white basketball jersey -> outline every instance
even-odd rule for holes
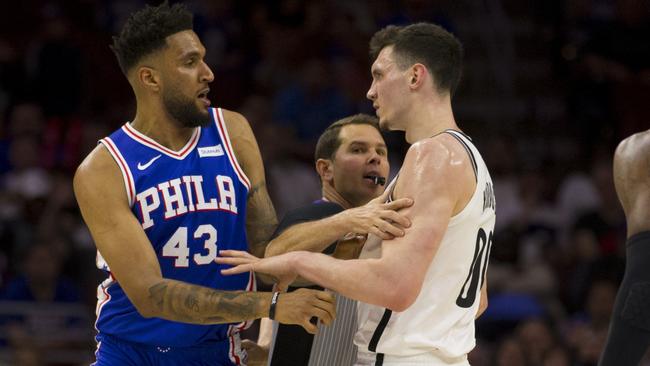
[[[420,292],[414,303],[404,312],[395,312],[385,308],[359,302],[358,307],[359,330],[355,336],[355,343],[359,348],[359,364],[381,365],[383,360],[388,363],[392,360],[407,360],[414,364],[467,364],[466,355],[475,345],[475,330],[474,321],[479,307],[480,291],[485,279],[495,222],[495,203],[491,178],[482,157],[469,138],[455,130],[446,130],[466,148],[473,166],[477,183],[475,191],[466,207],[451,219],[435,256],[429,266]],[[365,245],[360,258],[377,258],[381,256],[381,240],[372,236]],[[394,189],[395,178],[388,189]],[[370,357],[374,357],[375,361],[368,362]]]

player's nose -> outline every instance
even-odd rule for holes
[[[212,71],[208,65],[204,62],[203,61],[204,69],[201,75],[201,82],[205,82],[209,83],[213,81],[214,79],[214,75]]]
[[[376,98],[376,92],[374,80],[366,94],[367,99],[374,101]]]

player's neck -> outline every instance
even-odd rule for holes
[[[438,134],[448,129],[459,129],[455,121],[449,97],[447,96],[438,99],[428,100],[415,103],[413,108],[411,108],[406,120],[408,123],[405,130],[407,142],[411,144]]]
[[[154,140],[160,144],[174,151],[182,149],[188,142],[196,128],[181,127],[179,123],[172,119],[163,108],[138,108],[135,119],[131,122],[131,126],[138,131]]]
[[[322,188],[322,196],[324,200],[334,203],[338,204],[345,209],[348,209],[354,207],[353,205],[340,195],[340,193],[335,190],[329,183],[323,181]]]

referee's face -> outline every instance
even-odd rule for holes
[[[383,138],[377,129],[372,126],[364,124],[350,124],[340,129],[339,138],[341,143],[332,162],[333,174],[333,185],[336,191],[354,206],[359,206],[380,195],[384,191],[384,186],[375,184],[371,177],[378,177],[387,178],[389,171],[389,166],[387,156],[387,149]]]

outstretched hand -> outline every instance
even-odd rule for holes
[[[282,255],[271,257],[261,259],[245,251],[231,250],[221,250],[215,261],[221,264],[228,264],[233,266],[232,268],[221,270],[221,273],[225,275],[233,275],[252,271],[266,274],[273,278],[279,291],[285,291],[292,282],[296,279],[298,275],[290,264],[294,252],[287,253]]]
[[[315,334],[318,329],[317,324],[311,322],[312,317],[318,318],[321,323],[329,326],[336,316],[336,301],[333,293],[308,289],[299,289],[289,293],[282,293],[278,298],[275,318],[279,323],[301,325],[308,333]],[[231,250],[222,250],[215,260],[217,263],[233,265],[232,268],[221,270],[223,275],[232,275],[252,271],[269,275],[275,279],[277,291],[286,291],[288,287],[297,277],[295,267],[291,265],[292,256],[298,252],[292,252],[277,256],[261,259],[245,251]]]

